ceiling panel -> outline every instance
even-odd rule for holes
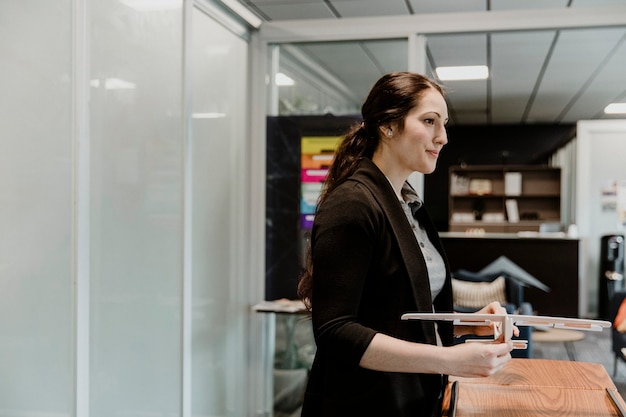
[[[404,0],[386,0],[382,1],[370,0],[332,0],[329,3],[339,12],[340,17],[361,17],[370,16],[393,15],[401,15],[409,13],[409,10]]]
[[[408,0],[415,14],[430,13],[463,12],[480,11],[485,11],[487,3],[485,0],[466,0],[462,1],[456,0]]]
[[[458,34],[427,36],[429,66],[489,64],[491,78],[487,81],[447,82],[451,113],[454,117],[453,123],[475,124],[492,123],[560,123],[586,119],[616,117],[604,115],[602,111],[608,102],[626,99],[626,64],[625,27],[596,29],[574,29],[504,32],[489,34]],[[385,25],[385,16],[431,13],[452,13],[494,11],[595,8],[626,5],[625,0],[324,0],[238,0],[267,21],[352,18],[381,16],[380,24]],[[315,62],[314,68],[323,68],[321,79],[328,77],[353,92],[346,100],[364,97],[375,80],[383,73],[407,68],[407,41],[330,42],[323,44],[292,45],[308,57],[303,62]]]
[[[501,123],[507,123],[517,124],[523,122],[526,109],[532,99],[532,95],[546,57],[548,55],[551,43],[555,35],[555,31],[538,31],[534,32],[514,33],[500,33],[491,35],[491,104],[490,108],[492,120],[497,120]],[[521,61],[525,65],[520,65]]]
[[[565,8],[570,0],[526,0],[522,1],[516,0],[490,0],[490,10],[508,10],[531,9]]]
[[[364,49],[368,51],[369,55],[378,62],[381,69],[381,76],[385,73],[396,71],[406,71],[408,68],[408,42],[404,39],[399,40],[386,40],[368,41],[362,42]]]
[[[614,51],[585,90],[581,96],[569,110],[565,116],[564,121],[574,121],[589,118],[590,109],[596,112],[593,118],[623,118],[623,115],[606,115],[601,111],[608,103],[615,102],[626,102],[626,30],[622,30],[623,34]]]
[[[560,31],[559,36],[539,88],[538,93],[528,117],[529,121],[546,119],[561,122],[562,114],[576,97],[576,96],[592,78],[595,72],[622,36],[624,29],[616,28],[608,29],[585,29]]]
[[[588,7],[609,6],[618,6],[624,4],[624,0],[572,0],[572,7]]]
[[[344,81],[344,83],[360,97],[364,95],[363,83],[370,83],[378,77],[380,73],[379,69],[359,44],[350,42],[351,43],[316,44],[306,45],[302,47],[306,52],[315,57],[318,62],[323,61],[325,66],[329,71],[337,76]],[[354,68],[360,68],[356,72]]]
[[[428,36],[427,41],[427,46],[436,66],[476,65],[487,65],[487,38],[486,34],[466,34],[464,35],[438,35]]]
[[[330,9],[323,2],[303,2],[283,4],[276,4],[276,1],[269,4],[257,4],[257,10],[261,11],[266,16],[272,21],[279,20],[306,19],[318,19],[333,18],[335,17]]]

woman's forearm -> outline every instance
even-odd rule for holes
[[[502,368],[511,357],[510,352],[513,346],[510,342],[504,343],[464,343],[449,347],[410,342],[398,339],[379,333],[374,336],[360,361],[360,366],[367,369],[389,372],[400,372],[454,375],[464,377],[485,377],[493,374]]]

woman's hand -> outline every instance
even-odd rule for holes
[[[469,334],[473,334],[477,336],[486,336],[493,335],[497,329],[497,332],[501,330],[502,323],[491,323],[490,325],[484,326],[455,326],[455,335],[460,336]],[[506,309],[498,302],[496,301],[489,304],[474,314],[494,314],[503,315],[507,314]],[[517,326],[513,326],[513,336],[519,336],[519,330]],[[503,333],[498,340],[502,341],[504,337]]]
[[[478,342],[474,343],[464,343],[447,348],[451,351],[445,365],[450,367],[444,371],[445,374],[463,377],[486,377],[494,374],[500,370],[511,358],[510,352],[513,347],[512,342],[504,343],[481,343]]]

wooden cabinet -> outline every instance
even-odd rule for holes
[[[561,218],[561,168],[538,166],[452,166],[449,171],[449,231],[454,232],[463,231],[502,232],[539,231],[540,225],[549,223],[560,224]]]

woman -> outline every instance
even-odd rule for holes
[[[406,179],[415,171],[427,174],[434,171],[439,153],[447,141],[446,128],[448,114],[443,89],[430,79],[416,73],[401,72],[384,75],[374,86],[362,107],[363,123],[355,127],[344,137],[330,169],[319,201],[311,237],[307,269],[299,284],[299,294],[311,309],[317,352],[311,371],[301,416],[440,416],[442,393],[449,375],[471,377],[492,375],[510,359],[511,343],[469,343],[453,345],[454,336],[471,329],[452,328],[452,324],[399,320],[404,312],[452,312],[451,278],[443,250],[435,229],[419,198]],[[479,313],[504,313],[504,308],[493,302]],[[470,330],[476,334],[493,334],[492,328],[478,327]]]

